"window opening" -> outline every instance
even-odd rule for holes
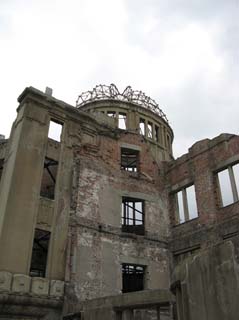
[[[148,131],[147,129],[147,134],[148,138],[152,139],[153,137],[153,124],[150,122],[147,123],[147,127]]]
[[[60,142],[61,141],[62,127],[63,127],[62,124],[59,123],[53,120],[50,121],[50,122],[48,134],[48,138],[49,138],[56,141]]]
[[[120,129],[124,129],[124,130],[126,129],[126,125],[127,117],[125,113],[119,113],[118,122],[118,126]]]
[[[144,290],[144,281],[145,267],[140,265],[122,264],[122,292],[124,293],[136,291]]]
[[[159,127],[157,126],[155,126],[155,141],[159,142]]]
[[[43,230],[39,229],[35,229],[34,239],[33,244],[32,254],[30,270],[30,276],[35,277],[45,277],[46,274],[47,260],[48,251],[50,238],[50,232]]]
[[[226,169],[222,171],[218,172],[218,178],[220,190],[221,200],[222,206],[226,206],[238,201],[239,180],[239,164],[234,164],[236,165],[230,166]]]
[[[2,173],[3,171],[4,159],[0,159],[0,181],[1,179]]]
[[[115,118],[116,116],[116,112],[112,111],[107,111],[107,116]]]
[[[43,198],[44,197],[51,199],[54,199],[55,192],[56,176],[57,176],[58,162],[54,160],[47,158],[45,158],[44,162],[44,166],[42,178],[40,194]]]
[[[140,235],[144,235],[144,201],[139,199],[123,197],[122,202],[122,231],[125,232],[134,233]]]
[[[140,119],[139,127],[140,129],[140,133],[141,135],[145,135],[145,120],[141,118]]]
[[[167,135],[167,147],[170,148],[170,138],[168,134]]]
[[[139,152],[140,151],[131,149],[125,148],[121,148],[121,169],[127,171],[133,172],[137,172],[138,171],[139,157]]]
[[[182,223],[186,221],[191,220],[198,217],[198,213],[196,199],[195,189],[194,185],[189,186],[191,187],[184,188],[178,192],[177,192],[176,196],[177,204],[177,212],[179,223]]]

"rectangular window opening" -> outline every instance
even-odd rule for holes
[[[132,233],[140,235],[144,235],[144,201],[139,199],[124,197],[122,199],[122,231],[125,232]]]
[[[48,252],[50,237],[50,232],[43,230],[39,229],[35,229],[34,239],[33,244],[32,254],[30,270],[30,276],[35,277],[45,277],[46,275],[47,260]]]
[[[147,125],[147,130],[148,128],[147,133],[147,137],[151,139],[153,138],[153,124],[150,122],[148,122]]]
[[[145,135],[145,120],[141,118],[140,119],[139,125],[140,133],[141,135]]]
[[[198,212],[196,198],[195,189],[194,185],[191,185],[190,187],[184,188],[176,193],[177,213],[177,219],[180,224],[198,217]]]
[[[189,220],[193,219],[198,217],[198,213],[196,200],[195,189],[194,185],[191,186],[187,188],[186,187],[187,204],[188,208]]]
[[[50,199],[54,199],[55,195],[55,189],[56,179],[58,167],[58,162],[54,160],[47,158],[45,158],[44,162],[44,166],[42,178],[40,194],[43,197],[45,197]]]
[[[138,291],[144,290],[144,281],[145,267],[141,265],[122,264],[122,292],[124,293]]]
[[[0,181],[1,179],[3,170],[4,160],[5,159],[0,159]]]
[[[127,117],[125,113],[119,113],[118,122],[118,127],[121,129],[125,130],[127,127],[127,122],[126,124],[127,120]]]
[[[167,137],[166,135],[167,139],[167,147],[170,148],[170,137],[167,133]]]
[[[158,142],[159,142],[159,127],[157,126],[155,126],[155,141]]]
[[[218,178],[220,194],[221,198],[221,204],[223,207],[231,204],[237,201],[238,201],[239,180],[239,164],[234,164],[236,165],[227,166],[229,167],[217,173]]]
[[[140,151],[126,148],[121,148],[121,169],[127,171],[134,172],[138,172],[139,160],[139,152]]]
[[[237,164],[232,167],[233,171],[233,173],[235,181],[237,193],[238,195],[239,187],[239,164]]]
[[[48,138],[49,138],[58,142],[62,141],[61,140],[61,137],[63,125],[60,123],[53,120],[50,120],[50,122],[48,134]]]

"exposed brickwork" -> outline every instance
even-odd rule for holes
[[[239,235],[239,207],[232,166],[239,162],[239,135],[223,134],[211,140],[207,139],[195,143],[186,154],[176,160],[172,159],[171,143],[173,139],[172,129],[159,115],[138,105],[123,101],[94,101],[78,109],[32,88],[27,88],[19,98],[18,114],[9,140],[0,141],[0,164],[2,173],[0,187],[0,254],[0,301],[7,301],[4,312],[0,309],[0,317],[7,319],[27,317],[32,320],[46,315],[51,319],[51,312],[55,313],[54,320],[60,319],[64,299],[63,314],[77,312],[76,319],[83,311],[84,319],[99,319],[112,320],[117,316],[129,319],[133,314],[140,319],[172,319],[174,298],[170,292],[170,286],[176,295],[177,305],[194,312],[192,317],[180,316],[185,320],[198,319],[202,314],[197,310],[203,310],[204,318],[220,319],[210,315],[217,314],[222,304],[223,315],[231,313],[230,300],[236,311],[238,298],[231,289],[238,287]],[[35,277],[30,272],[34,246],[39,239],[34,236],[36,230],[47,231],[48,237],[45,246],[42,277]],[[223,207],[218,182],[218,172],[228,168],[230,172],[230,181],[235,203]],[[195,187],[198,217],[191,220],[186,200],[186,191],[193,183]],[[48,131],[50,120],[62,124],[61,141],[50,140]],[[140,288],[141,292],[122,295],[125,290],[125,281],[129,281],[129,269],[134,277],[138,271],[136,291]],[[176,194],[181,191],[185,223],[178,224]],[[44,179],[47,168],[46,158],[51,159],[57,167]],[[47,191],[50,184],[53,191],[52,199],[41,193],[42,183]],[[124,130],[119,129],[119,115],[122,111],[126,118]],[[211,286],[209,292],[210,301],[203,301],[207,281]],[[144,119],[144,135],[139,133],[140,118]],[[121,170],[121,148],[123,148],[124,169],[136,171]],[[109,110],[118,116],[111,118],[106,115]],[[47,307],[43,313],[42,295]],[[224,290],[224,282],[229,284]],[[55,300],[62,302],[55,305]],[[124,216],[122,228],[122,211]]]
[[[168,164],[168,180],[170,203],[170,215],[172,230],[172,234],[174,246],[174,250],[181,248],[189,248],[199,244],[204,247],[220,241],[228,234],[238,232],[238,228],[232,230],[231,221],[237,218],[239,210],[239,203],[237,202],[225,207],[222,207],[219,195],[217,176],[217,171],[225,168],[229,165],[239,161],[239,136],[223,134],[212,140],[205,140],[198,142],[189,149],[189,153],[176,160]],[[190,221],[188,221],[180,225],[176,225],[175,214],[175,192],[186,184],[193,183],[195,187],[199,217]],[[224,234],[218,230],[224,228]],[[176,239],[181,239],[178,243]]]

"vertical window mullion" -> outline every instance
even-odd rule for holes
[[[180,218],[179,203],[178,195],[177,193],[175,199],[176,197],[176,219],[177,223],[180,223]]]
[[[129,208],[127,204],[127,202],[125,202],[126,214],[126,225],[130,224],[129,223]]]
[[[182,192],[183,199],[183,203],[184,215],[185,221],[188,221],[189,219],[189,213],[188,209],[187,196],[186,189],[183,189]]]

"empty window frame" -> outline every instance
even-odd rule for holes
[[[122,199],[122,231],[136,234],[140,235],[144,235],[144,201],[139,199],[124,197]]]
[[[148,138],[153,139],[153,124],[150,122],[148,122],[147,125],[147,136]]]
[[[239,163],[236,164],[231,166],[228,166],[225,170],[218,172],[217,176],[218,176],[219,187],[220,191],[221,204],[222,206],[226,206],[231,204],[239,200],[238,196],[239,188]]]
[[[126,148],[121,148],[121,169],[127,171],[134,172],[138,172],[139,160],[139,151],[137,150]]]
[[[3,171],[4,159],[0,159],[0,181],[1,179],[2,173]]]
[[[49,138],[56,141],[60,142],[61,140],[62,129],[63,125],[60,123],[54,120],[50,120],[48,135],[48,139]]]
[[[171,143],[170,142],[170,137],[167,133],[166,138],[167,142],[167,146],[170,150]]]
[[[127,127],[127,117],[126,113],[119,113],[118,118],[118,127],[121,129],[125,130]]]
[[[159,142],[160,138],[159,140],[159,135],[160,131],[159,133],[159,127],[155,125],[155,132],[154,130],[155,137],[154,138],[156,142]]]
[[[41,184],[40,196],[48,198],[50,199],[54,199],[55,193],[55,189],[56,179],[58,167],[58,162],[54,160],[47,158],[45,158],[44,162],[44,166]]]
[[[140,117],[139,127],[140,133],[141,135],[145,135],[145,120],[141,118]]]
[[[50,232],[43,230],[39,229],[35,229],[34,239],[33,243],[32,254],[30,270],[30,276],[35,277],[45,277],[46,273],[47,261],[48,252],[50,237]]]
[[[145,267],[140,265],[124,264],[122,264],[122,292],[124,293],[137,291],[144,290],[144,281]]]
[[[177,222],[179,223],[183,223],[186,221],[191,220],[198,217],[198,213],[196,200],[195,189],[194,185],[191,185],[190,187],[184,188],[176,194],[177,212]]]

